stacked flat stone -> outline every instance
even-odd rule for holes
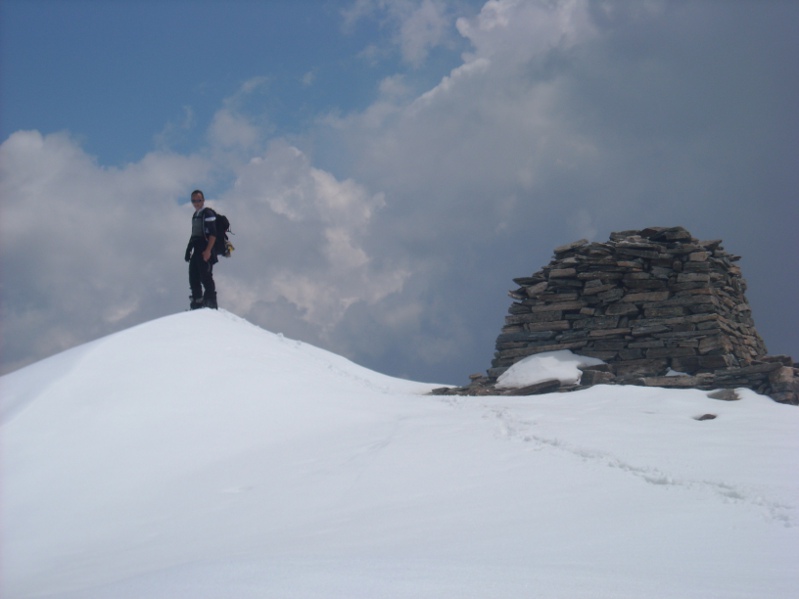
[[[602,367],[585,369],[581,385],[609,383],[708,388],[746,386],[771,394],[777,400],[795,404],[799,395],[796,365],[786,356],[768,357],[765,344],[756,330],[745,294],[746,284],[736,263],[740,258],[724,251],[721,240],[697,241],[684,227],[653,228],[612,233],[608,242],[595,244],[583,239],[555,249],[551,263],[531,276],[513,280],[519,287],[509,293],[514,300],[496,342],[495,357],[486,377],[473,377],[472,387],[488,391],[503,372],[521,359],[542,352],[565,350],[606,361]]]

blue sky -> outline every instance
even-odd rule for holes
[[[152,149],[155,136],[165,128],[187,121],[187,110],[199,128],[213,116],[220,104],[246,81],[263,77],[263,85],[251,109],[268,122],[271,134],[290,135],[307,130],[318,116],[329,111],[349,112],[366,108],[376,96],[380,79],[402,67],[400,53],[392,48],[393,27],[385,10],[367,11],[357,20],[347,17],[355,5],[324,0],[274,1],[240,0],[66,0],[11,0],[3,3],[3,136],[28,128],[48,132],[67,130],[81,139],[82,146],[107,166],[135,161]],[[438,76],[457,64],[459,45],[452,35],[453,48],[436,49],[423,65],[411,67],[409,75],[421,85],[433,87]],[[188,152],[196,138],[185,134],[178,146]],[[473,11],[479,10],[479,3],[472,2]]]
[[[383,373],[456,384],[489,366],[515,277],[529,275],[549,262],[554,247],[582,238],[603,242],[612,231],[681,225],[701,239],[724,239],[726,250],[739,255],[756,324],[771,353],[799,354],[795,307],[799,302],[797,223],[799,104],[799,3],[788,0],[728,1],[379,0],[270,2],[7,0],[0,3],[1,103],[0,160],[3,372],[127,326],[185,309],[189,290],[183,257],[190,215],[189,192],[198,187],[234,223],[236,255],[216,268],[220,305],[265,328],[325,347]]]

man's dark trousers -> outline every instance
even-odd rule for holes
[[[189,279],[192,296],[192,307],[199,307],[203,306],[216,308],[216,293],[212,270],[213,269],[214,255],[207,263],[203,258],[202,253],[207,244],[204,239],[200,239],[194,246],[192,254],[189,263]]]

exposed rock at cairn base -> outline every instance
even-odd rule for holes
[[[783,403],[799,404],[799,368],[789,356],[768,356],[765,345],[755,328],[745,294],[746,284],[735,262],[741,258],[724,252],[720,240],[698,241],[683,227],[653,227],[642,230],[612,233],[607,243],[590,243],[584,239],[555,249],[553,261],[532,276],[514,279],[519,288],[508,293],[514,300],[496,344],[495,358],[486,376],[473,375],[470,386],[436,392],[458,394],[526,394],[588,387],[595,384],[621,384],[706,389],[747,387]],[[604,360],[607,364],[584,368],[579,385],[538,385],[522,390],[496,389],[497,378],[513,364],[529,355],[563,349]]]

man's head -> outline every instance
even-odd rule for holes
[[[194,190],[191,195],[191,202],[196,211],[203,207],[204,201],[204,193],[200,190]]]

